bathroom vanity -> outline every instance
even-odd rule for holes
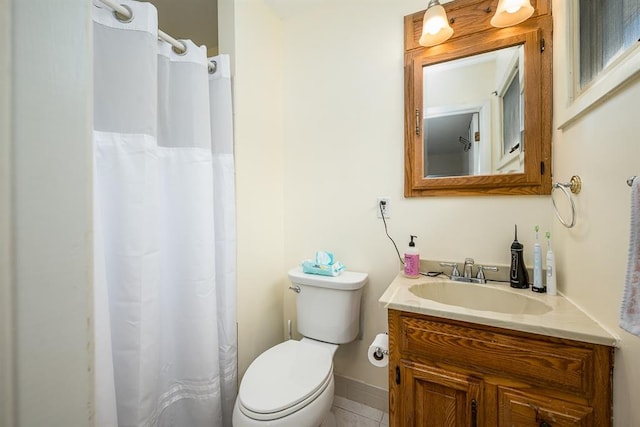
[[[490,283],[485,285],[456,283],[436,278],[407,279],[399,275],[379,300],[388,308],[389,346],[389,403],[390,425],[399,427],[432,425],[437,426],[610,426],[612,413],[612,382],[613,354],[617,340],[564,297],[535,294],[527,290],[513,290],[506,284]],[[511,307],[482,307],[482,293],[486,289],[488,301],[503,293],[502,302],[512,302]],[[469,289],[475,294],[471,300],[464,295]],[[424,293],[431,286],[437,291]]]

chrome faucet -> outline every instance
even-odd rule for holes
[[[474,263],[474,259],[472,258],[465,258],[463,270],[463,277],[468,279],[472,277],[472,272]]]
[[[473,275],[473,267],[475,264],[474,258],[465,258],[463,269],[463,273],[461,276],[460,274],[457,263],[445,262],[441,262],[440,265],[445,266],[452,267],[452,271],[449,278],[454,281],[485,284],[486,282],[486,278],[484,272],[488,270],[491,271],[498,271],[498,267],[494,266],[490,266],[478,265],[475,277]]]

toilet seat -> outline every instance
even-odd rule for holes
[[[247,416],[255,420],[272,420],[286,416],[306,406],[320,395],[327,387],[333,379],[332,353],[327,349],[301,341],[289,340],[275,346],[263,353],[251,363],[242,380],[238,396],[239,409]]]

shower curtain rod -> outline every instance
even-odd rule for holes
[[[159,29],[158,30],[158,38],[172,45],[174,49],[177,53],[182,54],[186,52],[186,46],[181,42]],[[126,19],[130,19],[133,17],[131,11],[127,8],[114,1],[110,0],[98,0],[102,3],[114,10],[116,14],[124,16]],[[208,61],[208,68],[210,73],[215,73],[217,69],[217,65],[216,61]],[[121,17],[115,16],[119,19]]]

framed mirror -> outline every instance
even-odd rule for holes
[[[457,0],[444,6],[455,34],[445,43],[427,48],[418,45],[424,11],[405,17],[405,197],[448,195],[504,195],[551,194],[551,17],[549,0],[532,1],[536,11],[530,19],[516,26],[498,29],[489,24],[498,0]]]
[[[423,176],[427,178],[454,176],[469,176],[524,172],[524,88],[523,75],[524,45],[517,45],[473,56],[423,67]]]

